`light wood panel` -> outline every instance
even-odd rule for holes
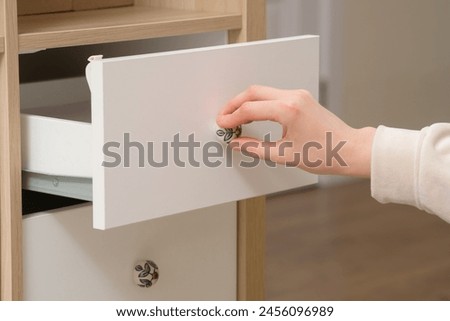
[[[0,53],[3,53],[4,51],[4,23],[0,23]],[[3,20],[4,14],[4,9],[2,5],[0,5],[0,16]]]
[[[242,24],[241,15],[237,13],[194,11],[181,10],[164,8],[157,8],[146,6],[134,6],[128,7],[96,10],[25,16],[19,17],[19,47],[21,51],[28,51],[49,48],[131,40],[189,34],[222,30],[239,29]]]
[[[221,0],[134,0],[138,4],[161,8],[167,8],[187,10],[205,11],[214,12],[242,13],[242,0],[229,0],[225,1]]]
[[[237,296],[238,300],[264,300],[265,296],[264,277],[265,255],[265,227],[266,197],[259,197],[238,202],[238,269],[238,279]]]
[[[0,1],[0,16],[3,20],[4,16],[4,8],[3,1],[4,0]],[[4,34],[4,25],[5,23],[3,22],[1,23],[0,24],[0,36],[3,36]]]
[[[264,300],[265,296],[264,278],[265,256],[265,237],[266,233],[265,228],[265,205],[266,199],[264,197],[238,201],[238,291],[237,296],[238,300]],[[257,40],[263,40],[266,36],[266,4],[264,0],[241,0],[239,5],[242,16],[242,28],[238,30],[232,30],[228,32],[229,43],[243,42]]]
[[[21,204],[21,170],[20,147],[20,117],[19,94],[18,59],[17,23],[17,10],[15,1],[0,0],[3,15],[0,20],[3,25],[5,40],[4,52],[0,57],[0,179],[0,213],[1,271],[1,299],[6,300],[17,300],[21,298],[22,289],[21,226],[22,219]]]
[[[230,44],[231,43],[249,41],[253,41],[260,40],[266,38],[266,9],[265,0],[241,0],[242,25],[242,29],[230,30],[228,34]]]

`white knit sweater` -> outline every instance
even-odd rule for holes
[[[390,128],[383,126],[378,127],[375,136],[372,149],[371,178],[371,184],[372,196],[381,203],[396,203],[412,205],[418,208],[437,215],[450,223],[450,123],[438,123],[418,131]]]

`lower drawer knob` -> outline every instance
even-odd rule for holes
[[[134,280],[136,284],[140,287],[144,288],[148,288],[152,286],[156,283],[159,278],[159,269],[157,265],[153,261],[149,260],[143,260],[136,263],[134,267]]]

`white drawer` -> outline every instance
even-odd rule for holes
[[[215,119],[219,110],[229,99],[254,83],[282,88],[304,88],[318,96],[319,45],[318,36],[304,36],[283,39],[154,54],[95,60],[88,65],[87,71],[92,97],[91,112],[87,103],[58,108],[50,107],[27,111],[36,115],[23,115],[23,169],[28,172],[88,179],[92,178],[93,222],[95,228],[105,229],[178,213],[295,188],[316,183],[318,178],[295,168],[269,167],[263,162],[253,169],[239,166],[240,161],[250,162],[249,158],[232,152],[232,166],[227,166],[231,156],[224,151],[221,157],[209,159],[222,163],[217,168],[208,167],[203,161],[205,144],[213,142],[225,147],[216,133]],[[243,125],[243,135],[262,137],[267,133],[272,133],[272,140],[282,135],[279,126],[268,122]],[[192,133],[199,146],[188,153],[188,148],[181,148],[179,158],[187,166],[181,167],[176,164],[172,144],[177,134],[184,143]],[[147,163],[149,159],[159,163],[162,159],[163,141],[168,143],[168,166],[159,168]],[[121,161],[114,167],[103,166],[104,161],[111,165],[119,154]],[[130,164],[126,167],[124,150],[130,151]],[[140,145],[126,148],[127,140]],[[144,163],[140,165],[139,152]],[[189,163],[189,153],[194,161]],[[154,155],[148,156],[150,150]]]
[[[104,231],[92,230],[92,206],[77,206],[61,211],[55,211],[24,216],[23,227],[24,300],[236,300],[236,203],[228,203],[222,205],[196,211],[191,213],[172,216]],[[150,288],[142,288],[136,285],[133,280],[134,267],[136,262],[149,259],[155,262],[159,269],[159,280]]]

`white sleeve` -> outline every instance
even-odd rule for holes
[[[383,126],[378,127],[373,142],[371,168],[371,185],[372,197],[382,203],[396,203],[412,205],[418,208],[437,215],[450,223],[450,124],[444,123],[438,123],[419,131],[391,128]]]

